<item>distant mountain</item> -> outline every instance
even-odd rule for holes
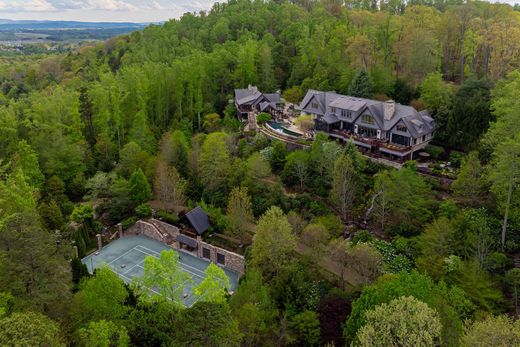
[[[0,19],[0,30],[42,30],[65,29],[120,29],[124,28],[138,30],[152,23],[112,22],[89,22],[67,21],[50,21],[28,20],[18,20]]]

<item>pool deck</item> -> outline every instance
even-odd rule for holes
[[[182,270],[190,275],[193,280],[193,284],[186,284],[184,289],[185,303],[188,307],[197,301],[193,291],[193,286],[199,284],[204,279],[205,275],[204,271],[209,266],[210,262],[206,260],[199,258],[183,250],[176,250],[161,242],[142,235],[136,235],[134,236],[126,236],[111,242],[100,250],[89,255],[81,260],[87,267],[90,273],[95,269],[104,265],[108,267],[127,283],[131,283],[134,277],[142,276],[144,268],[144,262],[147,255],[159,258],[161,251],[172,250],[180,254],[180,263]],[[223,269],[228,277],[231,286],[230,290],[234,291],[238,284],[238,274],[224,267]]]

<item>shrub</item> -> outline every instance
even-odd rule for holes
[[[152,212],[151,207],[149,203],[142,203],[135,208],[135,211],[136,215],[140,218],[146,218],[150,217]]]
[[[355,235],[352,240],[352,242],[353,244],[370,242],[374,240],[374,236],[372,236],[369,232],[365,230],[362,230],[355,234]]]
[[[258,114],[257,119],[257,123],[260,124],[270,121],[272,117],[271,116],[270,114],[263,112],[262,112]]]
[[[177,214],[168,212],[169,211],[162,210],[160,210],[156,212],[156,216],[166,222],[170,224],[176,224],[179,222],[179,218]]]
[[[449,156],[449,160],[452,166],[458,168],[460,167],[463,160],[465,158],[465,154],[461,152],[456,151],[452,151]]]
[[[121,221],[121,223],[123,230],[125,230],[129,228],[133,225],[138,221],[138,218],[134,216],[131,216]]]
[[[432,158],[433,159],[438,160],[443,153],[444,153],[444,149],[442,147],[429,144],[425,149],[425,150]]]

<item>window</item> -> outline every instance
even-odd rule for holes
[[[351,118],[351,112],[346,110],[341,110],[341,115],[342,117]]]
[[[363,123],[370,124],[374,124],[374,120],[372,116],[366,114],[361,116],[361,120]]]
[[[311,106],[312,108],[317,109],[318,109],[318,103],[314,102],[311,104]]]
[[[210,250],[207,248],[203,247],[202,250],[202,257],[208,259],[210,259]]]
[[[364,137],[369,138],[376,138],[377,136],[377,130],[360,126],[358,128],[358,134]]]
[[[331,111],[332,113],[336,113],[336,108],[335,107],[331,107]]]
[[[406,126],[402,125],[397,125],[396,130],[402,132],[407,132],[407,130]]]
[[[217,253],[217,263],[220,264],[225,265],[225,255],[220,253]]]
[[[423,143],[426,139],[426,135],[423,135],[422,137],[422,141]]]
[[[410,144],[410,138],[408,137],[396,134],[392,134],[392,138],[391,141],[392,143],[404,146],[409,146]]]

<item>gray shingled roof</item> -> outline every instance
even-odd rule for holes
[[[345,96],[341,96],[333,100],[329,105],[329,106],[352,111],[357,112],[367,104],[366,100]]]
[[[177,241],[181,243],[185,244],[193,248],[196,248],[198,244],[197,240],[182,234],[178,234],[176,238]]]
[[[384,102],[380,101],[341,95],[334,92],[325,92],[313,90],[309,90],[300,105],[300,107],[304,112],[312,98],[315,97],[319,104],[321,109],[321,114],[324,118],[328,116],[326,107],[334,107],[356,112],[362,110],[365,106],[374,117],[376,123],[379,129],[386,131],[391,130],[398,122],[402,121],[405,125],[412,136],[416,138],[424,134],[430,133],[434,130],[435,124],[434,120],[429,115],[427,109],[419,112],[411,106],[395,103],[395,113],[390,120],[385,120],[384,115]],[[309,112],[316,113],[315,109]]]
[[[321,120],[330,125],[336,123],[340,121],[337,117],[336,115],[330,113],[321,118]]]
[[[252,104],[253,103],[263,96],[271,103],[280,103],[280,93],[274,93],[264,94],[258,91],[256,87],[250,87],[252,88],[240,89],[235,89],[235,99],[238,105]]]
[[[192,226],[196,231],[201,236],[207,229],[211,227],[209,217],[203,209],[199,206],[198,206],[187,213],[186,217]]]

